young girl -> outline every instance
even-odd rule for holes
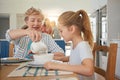
[[[67,60],[69,60],[69,64],[64,64],[52,62],[49,62],[45,63],[44,67],[49,70],[52,69],[63,70],[67,71],[71,71],[77,73],[80,79],[81,80],[94,80],[93,77],[94,77],[93,74],[94,74],[93,59],[92,51],[93,45],[93,38],[90,26],[90,23],[89,18],[87,14],[84,10],[80,10],[76,12],[70,11],[65,12],[59,16],[58,22],[59,28],[58,26],[61,35],[64,39],[66,42],[71,41],[72,41],[73,45],[71,51],[70,57],[63,57],[64,61]]]

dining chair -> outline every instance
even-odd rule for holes
[[[95,78],[97,79],[94,80],[99,80],[96,78],[97,77],[100,75],[102,76],[104,80],[115,80],[115,76],[116,62],[117,48],[117,44],[115,43],[110,43],[110,46],[104,46],[98,45],[95,43],[94,45],[93,52],[95,67],[94,65],[95,74]],[[96,62],[98,61],[96,61],[98,57],[97,56],[96,54],[102,53],[103,51],[105,54],[109,54],[108,55],[107,61],[106,70],[103,69],[97,66],[96,67]],[[98,79],[101,80],[103,79]]]
[[[0,58],[4,58],[9,56],[9,42],[8,41],[4,39],[0,39]]]
[[[60,47],[64,50],[65,53],[65,46],[66,44],[64,40],[58,39],[54,39],[55,41],[59,46]]]
[[[14,43],[9,43],[9,57],[13,57],[14,53]]]

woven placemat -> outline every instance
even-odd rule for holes
[[[62,75],[69,74],[73,74],[73,72],[63,71],[54,70],[50,71],[47,70],[42,67],[30,67],[26,66],[20,69],[19,70],[20,67],[25,65],[26,64],[21,64],[21,65],[12,71],[8,76],[9,77],[18,77],[22,76],[20,77],[31,76],[42,76],[55,75]]]

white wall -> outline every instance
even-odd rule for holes
[[[68,10],[72,10],[77,11],[75,10],[83,9],[87,11],[88,13],[92,13],[93,12],[107,3],[107,0],[6,0],[8,1],[4,0],[0,0],[0,13],[9,13],[10,15],[10,28],[15,28],[16,26],[16,14],[19,13],[23,13],[29,8],[33,6],[33,7],[42,9],[42,10],[46,15],[51,16],[55,16],[55,17],[62,13],[64,11]]]
[[[119,38],[120,40],[120,0],[108,0],[107,6],[108,10],[107,8],[108,23],[108,40],[114,39],[118,39]]]
[[[106,4],[107,0],[70,0],[72,1],[68,0],[60,0],[62,1],[58,0],[6,0],[8,1],[4,0],[0,0],[0,12],[14,13],[18,12],[19,13],[25,12],[26,10],[32,6],[38,8],[39,8],[45,11],[48,10],[46,11],[53,10],[59,10],[63,11],[68,10],[73,10],[84,9],[88,11],[89,13],[92,12],[97,9],[101,7]]]
[[[10,24],[9,24],[11,29],[15,29],[17,27],[16,24],[16,13],[10,13]]]

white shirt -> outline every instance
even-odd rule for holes
[[[71,49],[71,52],[69,62],[72,66],[73,65],[81,64],[84,59],[88,58],[93,59],[92,51],[89,44],[87,43],[89,42],[83,41],[81,42],[73,49]],[[77,75],[80,77],[80,80],[94,80],[93,76],[91,77],[86,77],[81,75]]]

